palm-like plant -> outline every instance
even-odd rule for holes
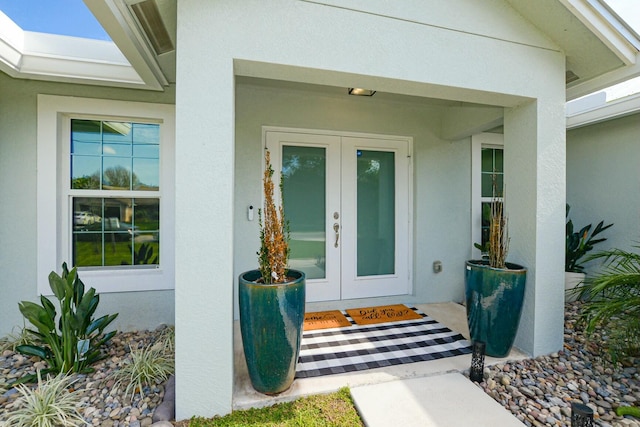
[[[601,325],[607,329],[609,336],[610,349],[612,356],[615,360],[624,355],[635,355],[640,353],[640,253],[631,252],[619,249],[612,249],[594,254],[589,260],[601,259],[605,262],[602,271],[594,276],[587,279],[580,289],[580,297],[586,300],[581,318],[587,324],[587,333],[593,333],[597,326]],[[634,247],[640,250],[640,245]]]

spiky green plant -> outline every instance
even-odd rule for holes
[[[73,382],[70,376],[62,373],[43,381],[39,370],[37,374],[38,384],[35,389],[22,384],[16,387],[21,396],[15,402],[16,408],[12,410],[11,416],[6,421],[6,426],[21,427],[59,427],[76,426],[85,424],[77,409],[81,399],[81,393],[67,390]]]
[[[612,224],[604,225],[604,221],[599,222],[594,230],[589,234],[592,224],[588,224],[578,231],[574,231],[574,226],[572,221],[569,217],[570,205],[566,204],[566,234],[565,257],[565,271],[569,272],[584,273],[584,266],[579,261],[597,244],[607,240],[606,238],[594,238],[599,234],[614,225]]]
[[[601,271],[595,275],[587,278],[584,284],[579,290],[579,297],[586,300],[581,317],[586,325],[586,332],[591,335],[599,325],[603,327],[608,337],[609,349],[615,362],[621,356],[630,356],[640,354],[640,254],[615,248],[594,254],[589,260],[601,259],[604,263]],[[640,245],[634,247],[640,250]]]
[[[49,366],[44,373],[76,372],[85,373],[92,371],[91,365],[107,356],[101,353],[100,347],[114,336],[116,331],[104,333],[105,329],[119,314],[105,315],[97,319],[92,319],[99,303],[99,296],[93,287],[85,293],[85,284],[80,280],[75,267],[70,272],[64,262],[62,277],[53,270],[49,276],[50,286],[59,304],[60,311],[59,316],[53,303],[44,296],[40,297],[41,305],[28,301],[22,301],[19,305],[20,312],[36,329],[27,329],[36,339],[38,345],[19,345],[15,349],[25,355],[36,356],[46,361]],[[35,381],[35,375],[29,375],[21,378],[18,382],[28,382]]]
[[[144,385],[149,385],[158,384],[167,380],[174,371],[174,364],[173,357],[168,356],[161,350],[152,346],[137,350],[132,350],[130,354],[130,358],[121,369],[114,371],[113,377],[115,381],[114,387],[119,388],[125,384],[124,397],[131,395],[132,401],[137,391],[143,397],[143,389]]]

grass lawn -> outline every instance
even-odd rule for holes
[[[216,417],[212,419],[197,418],[176,423],[177,427],[205,427],[222,426],[229,427],[252,426],[287,427],[355,427],[364,425],[355,408],[348,388],[343,388],[336,392],[325,395],[316,395],[264,408],[238,411],[223,417]]]

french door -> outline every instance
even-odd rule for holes
[[[285,215],[290,226],[290,267],[304,271],[307,276],[307,302],[409,294],[410,290],[410,163],[410,139],[355,134],[313,133],[264,129],[266,148],[270,151],[276,182],[282,177]]]

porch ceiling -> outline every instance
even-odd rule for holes
[[[317,84],[262,78],[242,76],[236,76],[236,84],[245,84],[270,88],[280,90],[304,91],[313,94],[329,96],[347,96],[348,88],[336,86]],[[409,95],[379,91],[378,88],[372,87],[376,92],[372,100],[387,102],[407,104],[413,104],[425,106],[446,107],[465,107],[488,108],[495,108],[492,106],[468,102]]]

